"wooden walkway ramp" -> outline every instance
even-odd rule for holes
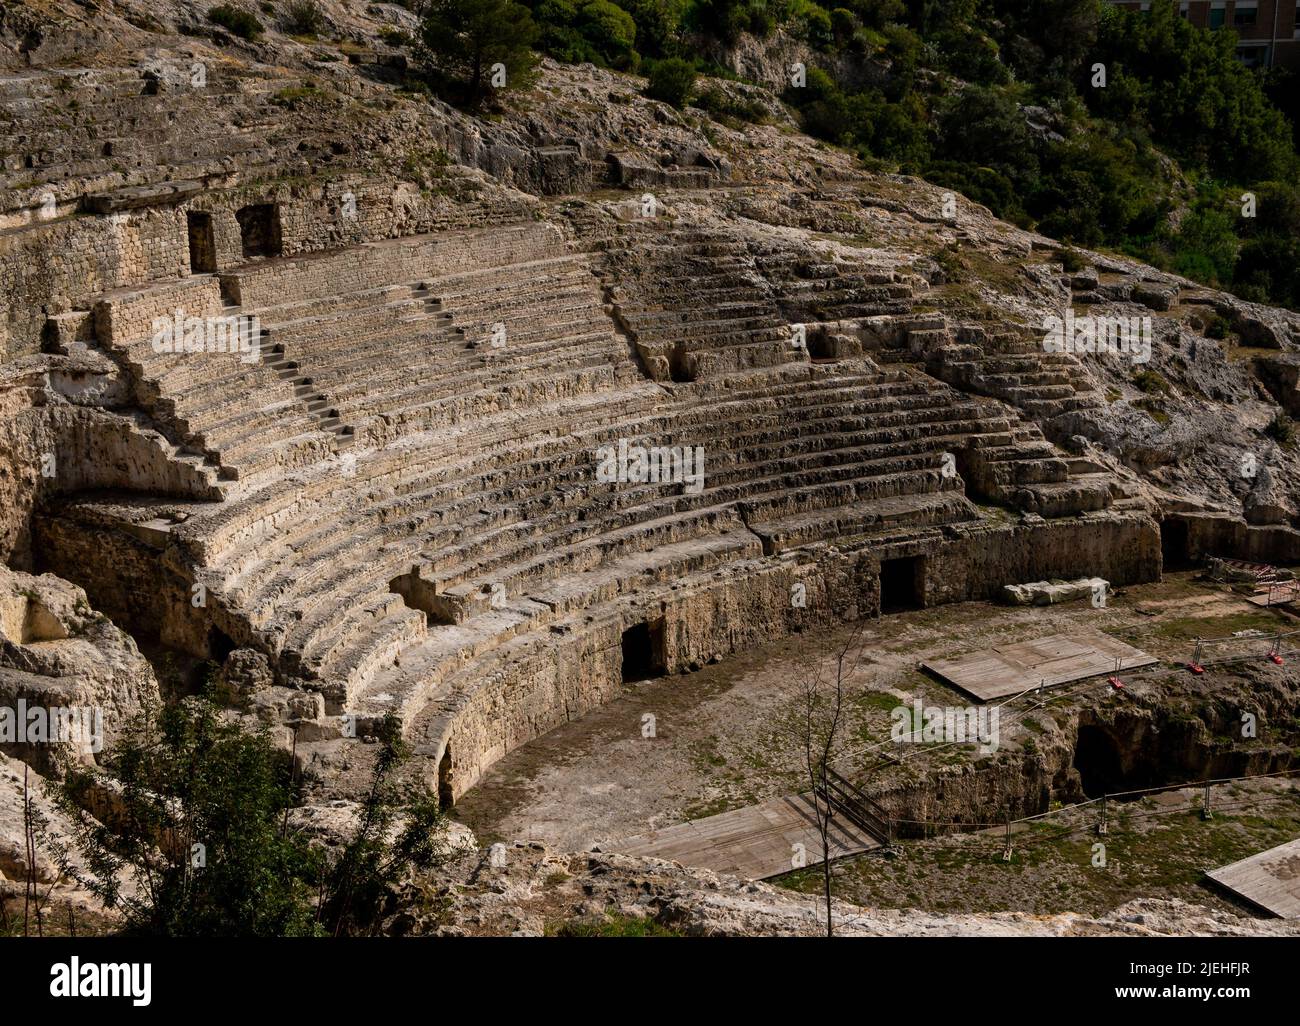
[[[1051,687],[1098,675],[1114,673],[1119,658],[1121,672],[1157,663],[1155,658],[1099,631],[1084,630],[1069,635],[1059,634],[1024,642],[996,646],[950,659],[924,661],[921,665],[951,685],[983,702],[1019,694],[1040,685]]]
[[[807,867],[822,862],[822,847],[810,794],[779,799],[631,837],[602,846],[602,850],[660,858],[749,879],[767,879],[796,869],[801,854]],[[881,847],[875,837],[843,815],[837,815],[831,820],[830,856],[832,860]]]
[[[1300,837],[1278,846],[1223,867],[1209,871],[1206,875],[1221,886],[1259,908],[1285,919],[1300,919]]]

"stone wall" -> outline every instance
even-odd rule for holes
[[[538,640],[539,651],[512,666],[508,675],[497,675],[477,689],[463,708],[459,710],[445,737],[435,742],[434,758],[428,763],[431,769],[447,758],[437,781],[428,781],[445,798],[454,800],[471,788],[491,764],[514,749],[566,721],[574,719],[614,698],[621,687],[620,624],[608,622],[562,640]]]
[[[0,238],[0,362],[38,351],[47,317],[86,303],[89,296],[132,283],[172,278],[188,273],[189,264],[185,222],[171,208],[104,217],[78,217],[54,222]]]
[[[1000,527],[957,528],[957,541],[937,547],[927,555],[925,599],[926,606],[966,600],[995,600],[1004,584],[1098,576],[1116,585],[1159,580],[1162,566],[1159,528],[1153,519],[1143,514],[1099,513],[1061,521],[1031,521]]]
[[[874,614],[878,611],[878,564],[869,553],[843,554],[829,550],[818,561],[795,555],[725,567],[707,584],[661,599],[628,604],[619,616],[604,619],[576,633],[535,640],[535,650],[477,688],[452,719],[441,738],[432,738],[426,753],[437,756],[429,765],[439,765],[445,752],[451,752],[441,785],[456,798],[472,787],[491,764],[515,748],[617,696],[622,686],[622,631],[644,621],[662,627],[664,673],[684,672],[807,627]],[[796,585],[802,585],[802,606],[792,601]]]
[[[1288,526],[1252,526],[1237,518],[1219,514],[1181,514],[1166,516],[1165,523],[1180,523],[1186,525],[1188,558],[1199,561],[1211,556],[1215,556],[1278,564],[1294,564],[1300,561],[1300,532]]]
[[[454,232],[411,240],[391,240],[332,253],[260,263],[222,276],[223,286],[231,299],[250,309],[285,302],[290,285],[293,300],[297,301],[338,295],[467,270],[495,267],[563,254],[565,245],[558,230],[549,224],[531,222],[487,231]]]
[[[163,497],[214,498],[212,479],[192,461],[177,460],[175,450],[166,439],[129,418],[83,404],[120,401],[118,384],[93,362],[57,357],[30,357],[26,374],[14,373],[0,390],[0,560],[16,567],[31,567],[35,561],[30,528],[32,516],[40,505],[62,494],[87,489],[114,489]]]
[[[622,631],[641,621],[661,629],[663,673],[683,672],[812,626],[880,614],[880,559],[924,555],[924,605],[993,597],[1004,583],[1095,573],[1117,584],[1158,579],[1160,571],[1160,539],[1156,523],[1144,516],[1103,515],[1062,521],[1009,525],[970,532],[968,536],[906,547],[808,551],[727,567],[709,585],[626,607],[620,620],[606,620],[561,639],[538,639],[535,650],[474,692],[445,728],[445,738],[428,738],[434,766],[450,751],[442,784],[455,798],[473,786],[491,764],[509,751],[618,695],[622,680]],[[1046,791],[1037,781],[1023,795],[1025,808],[1034,807]],[[803,607],[791,602],[797,585],[802,585]]]
[[[446,195],[420,190],[414,184],[352,177],[324,183],[253,186],[233,190],[206,192],[185,201],[102,214],[76,213],[0,236],[0,362],[39,351],[47,318],[75,308],[87,309],[100,293],[183,278],[191,273],[188,212],[211,215],[217,271],[228,271],[246,264],[236,212],[246,206],[265,203],[276,206],[284,256],[300,255],[427,232],[520,220],[528,215],[529,201],[525,196],[478,205],[450,192]]]
[[[94,309],[95,337],[104,346],[151,338],[155,318],[171,319],[178,308],[185,317],[206,317],[220,314],[223,304],[220,283],[215,276],[206,275],[179,280],[151,288],[117,291],[98,301]]]
[[[36,516],[34,527],[41,569],[58,575],[84,589],[94,607],[135,637],[156,641],[203,659],[213,654],[210,648],[211,613],[195,606],[189,579],[166,562],[163,548],[154,540],[131,537],[114,526],[98,525],[82,517],[70,518],[53,513]]]

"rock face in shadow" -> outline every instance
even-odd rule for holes
[[[42,775],[59,777],[70,765],[95,765],[132,716],[160,697],[152,668],[129,636],[91,608],[82,589],[52,575],[34,576],[0,567],[0,752],[25,762]]]

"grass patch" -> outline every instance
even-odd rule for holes
[[[1215,617],[1181,617],[1163,621],[1154,628],[1153,635],[1170,640],[1190,640],[1200,637],[1222,637],[1231,635],[1239,631],[1252,629],[1267,632],[1277,631],[1281,623],[1274,615],[1264,611],[1256,612],[1244,612]]]
[[[1133,374],[1131,381],[1135,388],[1149,395],[1158,396],[1165,396],[1170,394],[1171,388],[1166,379],[1156,371],[1144,369]]]
[[[684,935],[660,924],[654,920],[610,912],[606,912],[602,919],[596,922],[579,920],[563,922],[547,928],[545,932],[548,936],[567,937],[679,937]]]

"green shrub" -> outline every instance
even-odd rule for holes
[[[943,272],[946,283],[960,283],[966,278],[966,268],[961,258],[960,247],[955,243],[950,243],[934,251],[932,258]]]
[[[1228,338],[1230,331],[1230,324],[1228,320],[1221,315],[1215,312],[1210,319],[1205,329],[1204,333],[1207,338],[1218,340],[1224,340]]]
[[[1296,429],[1295,422],[1287,415],[1279,410],[1273,417],[1265,429],[1265,434],[1284,448],[1289,448],[1293,446],[1296,440]]]
[[[709,113],[715,120],[724,121],[730,120],[753,123],[762,123],[767,118],[767,110],[760,100],[747,98],[742,95],[731,95],[717,86],[710,86],[699,94],[694,100],[694,104]]]
[[[385,43],[394,47],[409,47],[414,45],[415,41],[410,34],[393,26],[385,26],[380,32],[380,39]]]
[[[1144,369],[1134,373],[1131,380],[1133,385],[1141,391],[1149,395],[1168,395],[1171,391],[1170,386],[1164,377],[1154,370]]]
[[[252,14],[229,4],[223,4],[209,9],[207,16],[209,21],[244,39],[254,40],[261,36],[263,27],[260,21]]]
[[[891,23],[902,21],[906,14],[904,0],[848,0],[846,6],[869,28],[880,29]]]
[[[1078,251],[1068,248],[1056,250],[1056,257],[1061,261],[1064,271],[1071,274],[1079,272],[1087,265],[1087,261]]]
[[[1026,182],[1037,176],[1038,163],[1025,120],[1013,99],[1000,91],[971,85],[947,103],[939,118],[940,141],[938,149],[940,158],[994,170],[1014,182]]]
[[[818,49],[826,49],[835,40],[831,16],[824,8],[810,0],[789,0],[789,17],[810,45]]]
[[[81,811],[93,805],[93,772],[69,774],[57,797],[76,825],[75,840],[91,875],[68,871],[123,917],[126,932],[162,936],[282,936],[314,933],[311,897],[312,856],[304,842],[281,829],[285,811],[293,802],[292,768],[265,733],[249,734],[224,718],[221,709],[204,699],[187,699],[175,705],[148,709],[130,723],[105,763],[118,785],[114,807],[101,824]],[[124,890],[120,884],[130,876],[140,885],[134,893]]]
[[[1006,83],[1010,77],[1008,70],[1001,60],[998,45],[988,35],[969,26],[961,26],[948,29],[938,34],[935,40],[935,45],[943,56],[945,65],[951,72],[964,80],[985,85]]]
[[[291,35],[313,37],[318,34],[324,23],[324,15],[315,0],[292,0],[288,7],[284,23],[284,31]]]
[[[691,27],[727,42],[734,42],[742,32],[749,32],[763,38],[771,34],[777,24],[777,5],[760,0],[695,0],[686,10]],[[793,3],[789,3],[781,13],[791,16]]]
[[[861,27],[857,16],[851,11],[842,7],[836,7],[830,13],[832,34],[837,45],[842,46],[850,40]]]
[[[647,87],[645,93],[649,98],[661,101],[679,109],[683,108],[689,101],[693,90],[696,78],[696,71],[691,63],[679,58],[669,58],[656,62],[651,68]]]
[[[1015,183],[1005,175],[990,168],[974,166],[961,161],[932,161],[925,169],[926,178],[935,184],[950,188],[987,207],[1000,217],[1023,225],[1028,219],[1021,205],[1020,192]]]
[[[301,101],[319,97],[321,92],[311,83],[303,86],[295,87],[288,87],[279,91],[272,97],[271,102],[277,105],[293,109],[297,109]]]

